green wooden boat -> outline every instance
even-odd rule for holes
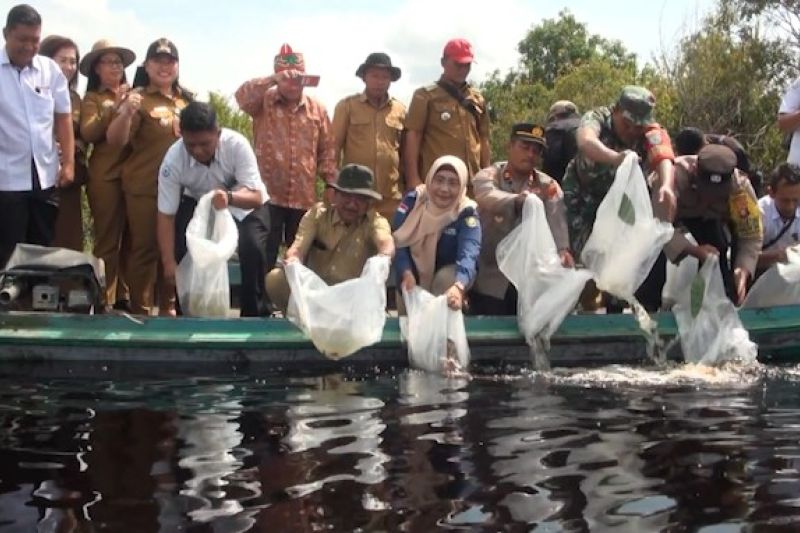
[[[293,365],[332,365],[365,364],[407,366],[407,355],[397,318],[388,318],[381,342],[338,362],[330,361],[314,349],[313,345],[293,324],[283,319],[258,319],[144,318],[140,320],[118,315],[84,315],[11,312],[0,315],[0,360],[20,362],[69,362],[82,363],[145,362],[196,365],[268,365],[275,368]],[[615,363],[634,364],[648,361],[645,338],[631,315],[569,315],[552,338],[551,364],[558,366],[594,365]],[[800,305],[765,309],[747,309],[740,311],[741,320],[758,346],[761,361],[794,361],[800,359]],[[529,350],[518,330],[515,317],[466,317],[466,326],[473,362],[497,365],[530,363]],[[672,313],[660,313],[655,316],[660,337],[666,342],[675,337],[677,330]],[[680,359],[680,349],[667,351],[668,358]]]

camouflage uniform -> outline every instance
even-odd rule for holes
[[[597,210],[615,178],[616,167],[612,165],[597,163],[578,153],[566,168],[562,186],[567,213],[569,239],[574,251],[579,254],[590,234],[594,223]],[[610,149],[621,151],[630,149],[636,151],[641,157],[645,155],[643,139],[639,141],[633,146],[626,145],[614,132],[612,124],[612,107],[602,107],[588,112],[582,117],[580,128],[588,127],[597,132],[600,142]]]
[[[580,253],[592,230],[598,208],[615,179],[616,169],[615,165],[596,163],[579,152],[566,168],[562,186],[567,212],[570,242],[577,257]],[[674,158],[668,133],[656,123],[650,124],[641,138],[631,146],[624,143],[614,132],[612,121],[613,108],[609,107],[601,107],[586,113],[582,118],[580,128],[588,127],[595,131],[601,143],[614,151],[634,150],[640,157],[645,175],[654,170],[660,161]]]

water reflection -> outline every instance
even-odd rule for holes
[[[450,530],[571,531],[680,531],[797,530],[800,523],[800,368],[730,368],[714,371],[680,366],[657,372],[623,367],[498,376],[477,373],[471,381],[409,371],[378,373],[355,370],[337,374],[285,376],[281,373],[226,378],[121,381],[39,380],[0,376],[0,531],[112,531],[116,532],[183,531],[419,531]]]

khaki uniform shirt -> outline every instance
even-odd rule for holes
[[[406,108],[402,103],[392,97],[379,109],[370,104],[365,94],[361,93],[344,98],[336,105],[332,125],[336,146],[341,147],[341,165],[354,164],[364,165],[372,170],[375,176],[376,190],[383,196],[383,200],[376,205],[376,210],[386,217],[392,216],[402,196],[399,180],[400,176],[400,146],[406,113]]]
[[[702,218],[722,221],[730,233],[727,237],[737,237],[736,256],[732,258],[733,268],[742,268],[754,276],[757,260],[761,250],[763,234],[761,218],[756,195],[747,177],[737,170],[734,171],[732,188],[729,195],[710,200],[701,198],[694,183],[694,168],[697,156],[683,156],[676,158],[674,170],[676,194],[677,198],[676,225],[677,229],[673,237],[664,248],[665,253],[672,262],[678,261],[686,254],[685,250],[690,244],[680,227],[680,219],[685,218]]]
[[[379,243],[385,239],[391,239],[390,225],[386,219],[371,209],[360,223],[348,226],[339,217],[334,208],[327,207],[322,203],[317,203],[302,218],[292,247],[297,249],[305,264],[329,285],[359,277],[367,259],[377,253]]]
[[[154,88],[141,90],[143,97],[141,107],[132,118],[129,143],[132,150],[122,165],[122,180],[123,190],[128,194],[156,197],[159,167],[166,152],[179,136],[179,113],[189,102],[181,96],[168,97]]]
[[[421,132],[421,137],[419,176],[423,181],[429,169],[437,158],[444,155],[452,155],[460,158],[466,163],[471,177],[480,170],[481,141],[488,142],[489,130],[489,119],[484,98],[478,90],[466,84],[461,89],[463,95],[477,104],[480,114],[478,119],[436,83],[415,91],[406,118],[406,129]]]
[[[84,141],[93,145],[89,161],[89,179],[96,180],[119,180],[121,176],[122,163],[131,151],[129,145],[122,147],[111,145],[106,141],[106,133],[109,125],[114,115],[115,95],[111,90],[101,88],[100,90],[87,92],[81,104],[80,134]]]
[[[483,234],[475,290],[482,294],[502,299],[506,292],[509,282],[497,266],[496,247],[520,222],[521,218],[515,209],[515,200],[520,192],[530,191],[538,195],[544,204],[547,220],[558,251],[570,249],[565,208],[562,190],[556,181],[545,173],[537,171],[525,180],[514,180],[510,174],[505,172],[506,162],[501,162],[480,171],[474,178],[474,188]]]

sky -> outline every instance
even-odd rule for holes
[[[497,68],[504,73],[518,64],[517,45],[531,28],[567,8],[591,31],[609,39],[617,39],[638,56],[640,65],[665,52],[673,52],[680,38],[698,28],[702,17],[712,9],[716,0],[651,0],[647,2],[628,0],[350,0],[346,1],[326,0],[224,0],[28,0],[43,17],[42,35],[59,34],[73,38],[84,55],[95,41],[106,37],[135,51],[139,64],[149,43],[163,36],[174,41],[180,53],[180,77],[182,84],[205,100],[208,90],[232,96],[238,86],[246,80],[272,74],[273,59],[283,42],[304,54],[307,73],[321,75],[320,87],[305,90],[320,99],[331,111],[339,99],[362,90],[364,85],[354,72],[371,51],[388,52],[394,64],[402,69],[402,77],[390,89],[391,94],[407,104],[415,88],[434,82],[441,72],[439,61],[446,40],[460,36],[472,42],[476,58],[469,80],[479,83]],[[134,66],[128,68],[128,80],[132,80]]]

